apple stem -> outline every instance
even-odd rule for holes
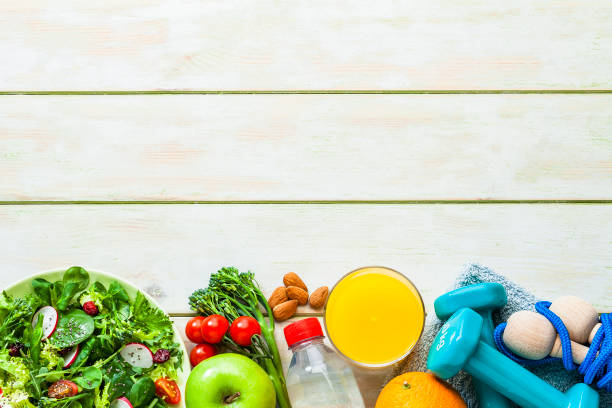
[[[225,398],[224,401],[227,404],[231,404],[241,396],[241,392],[237,392]]]

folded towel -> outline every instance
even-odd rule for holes
[[[493,314],[494,325],[496,325],[507,320],[512,313],[521,310],[534,310],[534,304],[539,300],[551,300],[549,299],[538,299],[521,287],[502,276],[485,267],[473,263],[467,267],[457,279],[452,289],[483,282],[496,282],[501,284],[505,287],[508,297],[508,304],[502,309]],[[400,374],[411,371],[425,371],[427,357],[431,344],[438,333],[443,323],[436,317],[432,310],[428,318],[428,324],[421,339],[409,357],[397,366],[389,379]],[[575,371],[570,372],[565,370],[559,359],[559,362],[528,368],[532,372],[559,390],[565,391],[572,385],[582,381],[581,376]],[[458,390],[466,402],[469,408],[479,408],[471,381],[471,377],[462,372],[448,381]],[[612,394],[600,390],[600,407],[612,407]]]

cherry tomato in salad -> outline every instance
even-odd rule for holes
[[[191,342],[198,343],[203,343],[204,341],[202,334],[202,325],[205,317],[201,316],[197,316],[189,320],[186,326],[185,331],[186,335]]]
[[[234,320],[230,328],[230,335],[234,342],[243,347],[250,346],[252,343],[252,337],[257,334],[261,334],[261,328],[258,322],[255,318],[248,316],[241,316]]]
[[[214,346],[209,344],[203,343],[204,344],[199,344],[195,346],[192,350],[190,354],[190,361],[193,367],[197,366],[198,364],[206,359],[211,357],[217,354],[217,350]]]
[[[220,343],[229,328],[229,323],[227,319],[223,316],[219,315],[210,315],[204,319],[202,326],[202,336],[205,342],[211,344],[215,344]]]
[[[71,381],[67,380],[58,380],[49,387],[48,394],[50,398],[60,399],[72,397],[78,394],[79,390],[77,384]]]
[[[178,404],[181,400],[181,394],[180,390],[175,381],[171,380],[167,378],[160,378],[155,381],[155,389],[156,395],[162,399],[165,402],[172,405]]]

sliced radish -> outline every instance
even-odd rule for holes
[[[78,355],[79,351],[79,345],[75,345],[64,357],[64,369],[69,368],[75,361]]]
[[[32,321],[32,327],[35,328],[38,322],[39,315],[42,316],[43,321],[42,326],[43,336],[42,340],[49,338],[55,331],[57,327],[59,316],[57,310],[51,306],[44,306],[37,311],[34,315]]]
[[[121,397],[116,399],[110,404],[110,408],[133,408],[132,404],[130,402],[127,398],[123,397]]]
[[[0,408],[13,408],[11,404],[8,402],[4,401],[0,401]],[[3,395],[3,391],[1,387],[0,390],[0,399]]]
[[[124,360],[132,366],[140,368],[150,368],[153,364],[153,354],[149,348],[145,345],[141,343],[129,343],[121,350],[120,354]]]

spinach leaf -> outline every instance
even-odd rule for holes
[[[123,287],[117,281],[113,281],[109,286],[108,293],[113,299],[115,302],[120,301],[128,303],[130,302],[130,299],[127,293]]]
[[[94,288],[95,292],[92,293],[103,293],[103,301],[102,301],[104,308],[115,313],[121,309],[125,303],[129,305],[130,301],[129,296],[125,290],[117,281],[113,281],[109,286],[108,290],[104,291],[104,286]]]
[[[86,368],[81,372],[81,376],[74,378],[73,381],[80,386],[85,389],[89,390],[98,388],[101,385],[103,376],[102,372],[99,368],[92,366]]]
[[[127,363],[121,358],[114,358],[104,367],[104,381],[108,388],[108,394],[111,401],[121,396],[127,395],[134,383],[133,376],[137,374],[134,370],[134,368]]]
[[[81,406],[83,408],[92,408],[94,404],[94,395],[86,395],[88,396],[80,400]]]
[[[57,304],[60,298],[63,291],[63,286],[62,282],[51,283],[41,278],[37,278],[32,281],[32,285],[33,291],[35,295],[40,301],[44,305],[49,305],[53,306],[57,308]]]
[[[61,311],[65,311],[73,300],[76,295],[86,289],[89,284],[89,275],[86,270],[81,267],[72,267],[64,272],[62,280],[53,283],[41,278],[37,278],[32,281],[32,286],[34,294],[39,298],[44,305],[52,305]]]
[[[82,367],[86,363],[88,359],[91,354],[96,342],[96,338],[91,336],[80,349],[79,353],[73,364],[73,367],[78,368]]]
[[[122,302],[118,302],[116,311],[116,315],[115,317],[120,320],[126,321],[129,319],[130,315],[130,306],[128,303]]]
[[[148,377],[144,377],[140,379],[132,386],[128,395],[129,400],[135,408],[145,406],[150,403],[153,398],[155,394],[155,386],[153,380]]]
[[[119,372],[114,375],[110,378],[109,385],[110,383],[109,394],[111,401],[117,398],[128,394],[134,384],[131,378],[124,372]]]
[[[94,330],[94,319],[79,308],[70,312],[60,318],[57,329],[50,340],[54,345],[61,349],[73,346],[82,342],[91,336]]]
[[[32,281],[32,286],[34,294],[41,300],[42,304],[47,305],[52,305],[51,294],[53,290],[53,284],[44,279],[40,278],[37,278]]]
[[[57,302],[57,308],[61,311],[66,310],[76,295],[86,289],[89,284],[89,275],[84,268],[75,266],[68,269],[63,276],[61,294]]]
[[[41,346],[41,342],[43,335],[43,331],[42,327],[44,318],[39,318],[35,327],[30,333],[29,344],[30,342],[30,357],[35,365],[38,366],[40,357]]]

